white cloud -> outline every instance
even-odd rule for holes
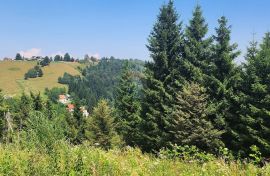
[[[91,54],[92,53],[88,54],[90,58],[91,56],[98,59],[100,58],[100,54],[99,53]]]
[[[23,56],[27,58],[31,58],[33,56],[40,56],[41,54],[41,49],[37,48],[33,48],[25,51],[20,51],[19,53]]]

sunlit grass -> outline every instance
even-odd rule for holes
[[[63,76],[64,72],[71,73],[69,74],[76,75],[80,74],[77,68],[80,64],[79,63],[57,62],[52,62],[49,66],[42,68],[44,75],[43,77],[39,78],[24,80],[24,75],[28,70],[36,65],[36,62],[26,61],[0,61],[0,89],[2,89],[5,94],[13,95],[17,95],[22,93],[23,91],[28,92],[32,91],[37,93],[38,91],[43,92],[46,87],[50,88],[55,87],[66,87],[58,83],[58,77]]]
[[[59,142],[51,152],[42,152],[38,149],[34,149],[28,150],[13,146],[0,146],[0,174],[3,175],[118,175],[167,175],[214,175],[240,176],[253,175],[270,175],[270,167],[267,166],[260,168],[251,164],[242,164],[239,162],[234,162],[226,163],[223,159],[218,159],[201,164],[196,162],[186,162],[181,160],[163,159],[147,154],[142,154],[140,150],[130,148],[122,150],[115,149],[115,150],[104,151],[104,150],[82,145],[78,146],[71,146],[65,143]]]

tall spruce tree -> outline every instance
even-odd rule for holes
[[[140,114],[141,108],[139,100],[139,96],[138,87],[135,81],[135,76],[133,71],[131,71],[128,61],[127,60],[124,66],[119,84],[117,91],[116,102],[115,101],[116,112],[116,116],[117,128],[119,132],[123,137],[123,138],[127,145],[134,146],[136,146],[140,137],[140,134],[139,127],[141,123],[141,119]]]
[[[21,131],[25,126],[26,122],[29,117],[30,113],[33,109],[33,103],[31,98],[24,93],[23,93],[20,99],[19,106],[19,116],[18,114],[19,118],[17,120],[19,131]]]
[[[115,129],[115,125],[114,118],[112,115],[112,110],[109,106],[106,100],[100,100],[97,105],[94,109],[90,119],[88,129],[86,129],[88,134],[89,134],[88,139],[94,143],[96,145],[101,147],[105,149],[109,149],[115,147],[116,147],[121,144],[121,142],[120,138]]]
[[[142,103],[143,108],[142,113],[143,120],[142,123],[142,136],[140,144],[143,150],[148,151],[157,150],[166,145],[169,133],[168,132],[168,115],[170,111],[172,96],[168,92],[167,86],[168,82],[166,80],[170,74],[170,72],[175,66],[181,55],[181,46],[182,42],[181,31],[181,24],[178,23],[178,16],[174,8],[173,2],[169,1],[168,5],[163,5],[158,16],[158,19],[150,35],[148,48],[151,54],[153,61],[146,64],[145,76],[143,79],[143,93],[144,95]]]
[[[171,141],[173,144],[184,145],[194,145],[203,150],[208,151],[215,152],[219,147],[224,146],[220,139],[222,132],[215,129],[211,122],[208,118],[208,97],[204,88],[195,83],[191,83],[184,86],[182,91],[178,92],[176,98],[176,102],[171,115],[172,117],[170,127],[171,132],[173,136],[173,140]]]
[[[240,68],[237,67],[234,62],[235,58],[241,53],[237,50],[236,52],[237,44],[231,44],[230,36],[231,32],[231,26],[228,26],[226,17],[222,16],[218,21],[219,25],[216,29],[216,35],[213,36],[214,42],[212,49],[212,55],[209,62],[209,67],[205,82],[208,87],[208,92],[213,103],[213,109],[211,117],[216,127],[223,130],[226,128],[226,122],[229,129],[227,130],[231,130],[228,124],[236,122],[238,116],[236,112],[239,110],[238,97],[239,91],[238,89],[240,85],[241,78],[240,76],[241,72]],[[227,136],[226,140],[230,141],[230,137]]]
[[[247,53],[245,57],[247,63],[243,63],[242,70],[239,72],[231,72],[235,74],[230,78],[228,83],[233,82],[237,84],[228,84],[226,88],[228,90],[225,97],[230,101],[226,104],[222,101],[220,101],[224,104],[222,108],[221,106],[219,112],[228,112],[223,114],[226,118],[226,133],[224,133],[223,140],[228,148],[232,150],[236,154],[240,156],[248,156],[250,146],[253,145],[254,141],[250,135],[256,136],[257,131],[254,128],[254,118],[246,115],[248,105],[247,104],[247,91],[245,87],[250,80],[249,76],[253,75],[247,75],[246,69],[249,64],[249,60],[254,60],[257,56],[258,51],[257,46],[257,42],[253,40],[250,45],[247,49]]]
[[[208,26],[202,14],[201,6],[197,5],[194,11],[193,12],[193,16],[188,25],[185,31],[185,37],[184,54],[184,58],[190,62],[192,64],[188,64],[188,68],[187,72],[192,72],[187,74],[187,76],[192,76],[187,78],[197,82],[203,82],[203,74],[201,73],[205,73],[208,71],[209,67],[209,57],[211,54],[210,46],[212,42],[212,38],[206,38],[206,35],[208,31]]]
[[[217,34],[213,36],[213,37],[215,41],[214,50],[213,56],[214,55],[213,59],[214,69],[212,74],[220,81],[223,82],[227,79],[229,79],[235,69],[234,59],[238,56],[239,56],[240,52],[239,51],[235,51],[237,47],[237,43],[231,44],[230,43],[231,26],[228,26],[227,23],[228,21],[225,16],[223,16],[218,20],[219,26],[219,27],[215,29]]]
[[[251,145],[256,145],[264,156],[269,156],[270,152],[270,91],[270,34],[268,31],[265,36],[258,50],[257,50],[255,42],[252,42],[248,50],[247,57],[246,55],[247,62],[244,66],[243,82],[244,102],[241,107],[241,124],[238,129],[241,129],[241,136],[238,145],[233,146],[237,149],[243,151],[245,155],[251,151],[248,150]]]
[[[157,21],[153,28],[153,30],[150,35],[148,41],[149,43],[147,47],[151,54],[150,54],[153,61],[151,64],[150,62],[147,68],[154,71],[154,77],[159,80],[163,82],[169,74],[171,69],[175,67],[175,65],[180,58],[181,54],[181,47],[183,43],[182,26],[182,22],[178,22],[178,15],[174,7],[173,1],[169,1],[168,5],[163,5],[161,9],[160,8],[160,13]]]

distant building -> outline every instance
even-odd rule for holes
[[[63,104],[66,104],[70,102],[69,97],[69,95],[59,95],[58,101]]]
[[[80,109],[84,117],[88,117],[89,115],[88,111],[86,110],[84,106],[83,106],[81,107],[80,108]]]
[[[14,59],[6,57],[2,59],[4,60],[2,61],[12,61]]]
[[[26,60],[31,61],[39,61],[43,60],[43,57],[41,56],[32,56],[31,58],[27,58]]]
[[[67,104],[67,109],[70,113],[74,112],[74,105],[72,104]]]

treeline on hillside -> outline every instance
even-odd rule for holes
[[[117,93],[111,90],[115,82],[116,71],[108,69],[104,74],[104,69],[116,61],[103,60],[99,65],[85,69],[83,78],[76,78],[72,77],[72,81],[68,83],[70,91],[82,99],[85,98],[90,106],[100,97],[115,98],[116,120],[121,125],[116,128],[128,145],[139,146],[144,151],[158,151],[162,148],[169,148],[174,144],[181,145],[196,145],[199,149],[209,152],[216,153],[219,148],[226,147],[230,149],[235,156],[247,157],[251,150],[257,148],[265,158],[270,155],[270,47],[270,32],[266,33],[259,46],[256,41],[251,41],[245,56],[246,62],[241,65],[236,65],[234,60],[241,54],[237,49],[237,44],[231,42],[231,28],[225,16],[220,17],[214,34],[208,38],[208,27],[201,8],[198,4],[194,10],[188,25],[184,27],[175,9],[172,1],[162,7],[156,23],[149,37],[148,49],[151,55],[152,61],[146,63],[143,77],[141,77],[142,91],[127,70],[123,73]]]
[[[67,84],[69,87],[69,92],[72,96],[77,98],[81,100],[82,104],[86,104],[89,108],[91,111],[97,103],[99,99],[104,98],[113,101],[115,98],[116,91],[119,81],[123,66],[125,65],[125,61],[129,63],[130,69],[134,71],[134,75],[139,79],[141,73],[142,73],[144,62],[137,60],[125,60],[117,59],[113,57],[108,58],[102,58],[97,65],[91,65],[82,70],[83,77],[79,76],[73,76],[67,73],[58,79],[58,82],[62,84]]]
[[[52,61],[59,62],[57,61],[73,62],[77,62],[86,63],[91,62],[89,63],[94,63],[99,61],[99,59],[93,56],[89,56],[88,54],[85,55],[83,59],[79,60],[78,58],[76,59],[68,54],[70,53],[65,53],[64,56],[62,56],[58,54],[53,57],[45,56],[46,57],[38,56],[33,56],[29,58],[23,56],[19,53],[17,53],[15,57],[15,60],[20,61],[24,60],[31,61],[35,61],[37,60],[42,67],[45,66],[50,65],[48,64]]]

